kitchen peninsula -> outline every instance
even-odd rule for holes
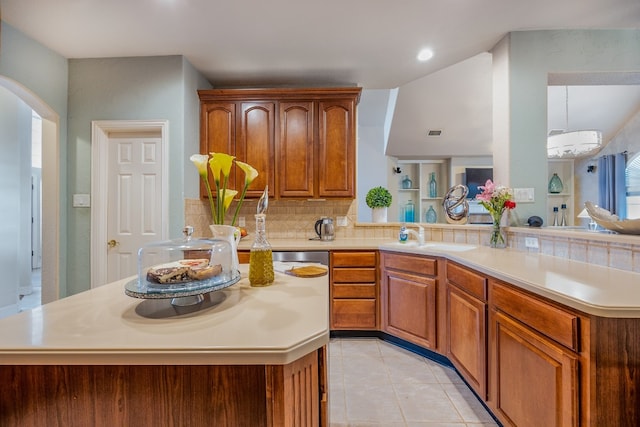
[[[172,307],[167,300],[140,300],[124,295],[125,280],[103,286],[0,320],[0,426],[170,425],[239,425],[266,426],[321,425],[326,422],[326,347],[329,337],[327,276],[301,279],[277,273],[274,285],[264,288],[251,288],[246,277],[247,265],[242,265],[243,279],[235,285],[208,295],[199,310]]]
[[[403,245],[390,239],[338,239],[328,242],[273,238],[270,242],[276,251],[328,250],[331,254],[330,299],[332,332],[351,334],[376,334],[440,360],[444,355],[476,394],[504,426],[640,426],[640,306],[640,274],[559,257],[511,249],[493,249],[481,244],[460,244],[447,241],[429,241],[421,248],[413,240]],[[370,281],[371,257],[377,267],[377,279]]]

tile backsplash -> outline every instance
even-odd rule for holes
[[[640,273],[640,236],[617,235],[590,232],[581,229],[565,230],[556,230],[547,228],[509,227],[508,232],[508,244],[512,249],[555,256]],[[307,239],[315,236],[314,223],[323,216],[332,217],[335,222],[338,215],[347,217],[347,227],[335,227],[336,239],[345,238],[387,238],[392,240],[397,238],[400,223],[375,224],[371,223],[357,223],[357,202],[353,200],[325,200],[319,201],[297,200],[270,200],[267,215],[267,236],[271,239]],[[488,245],[490,225],[481,225],[420,224],[425,230],[425,240],[436,241]],[[210,215],[208,202],[197,199],[185,199],[185,223],[194,226],[194,236],[211,236],[209,229]],[[257,200],[245,200],[239,216],[245,218],[246,226],[250,233],[254,230],[254,215],[256,211]],[[525,237],[534,237],[538,239],[538,249],[526,248]],[[229,212],[235,211],[233,204]]]

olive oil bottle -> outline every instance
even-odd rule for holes
[[[261,287],[271,285],[274,281],[274,274],[272,248],[266,238],[266,234],[265,223],[266,217],[265,213],[255,214],[256,224],[256,233],[254,242],[250,250],[249,273],[249,281],[251,286],[256,287]]]

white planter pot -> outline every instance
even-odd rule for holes
[[[386,206],[381,208],[372,208],[372,221],[375,223],[386,223],[387,221],[387,210]]]

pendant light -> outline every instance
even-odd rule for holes
[[[564,131],[560,133],[553,133],[548,136],[547,143],[548,158],[574,158],[592,155],[600,149],[602,145],[602,132],[598,130],[581,130],[571,131],[569,127],[569,101],[568,86],[565,86],[565,117],[566,127]]]

